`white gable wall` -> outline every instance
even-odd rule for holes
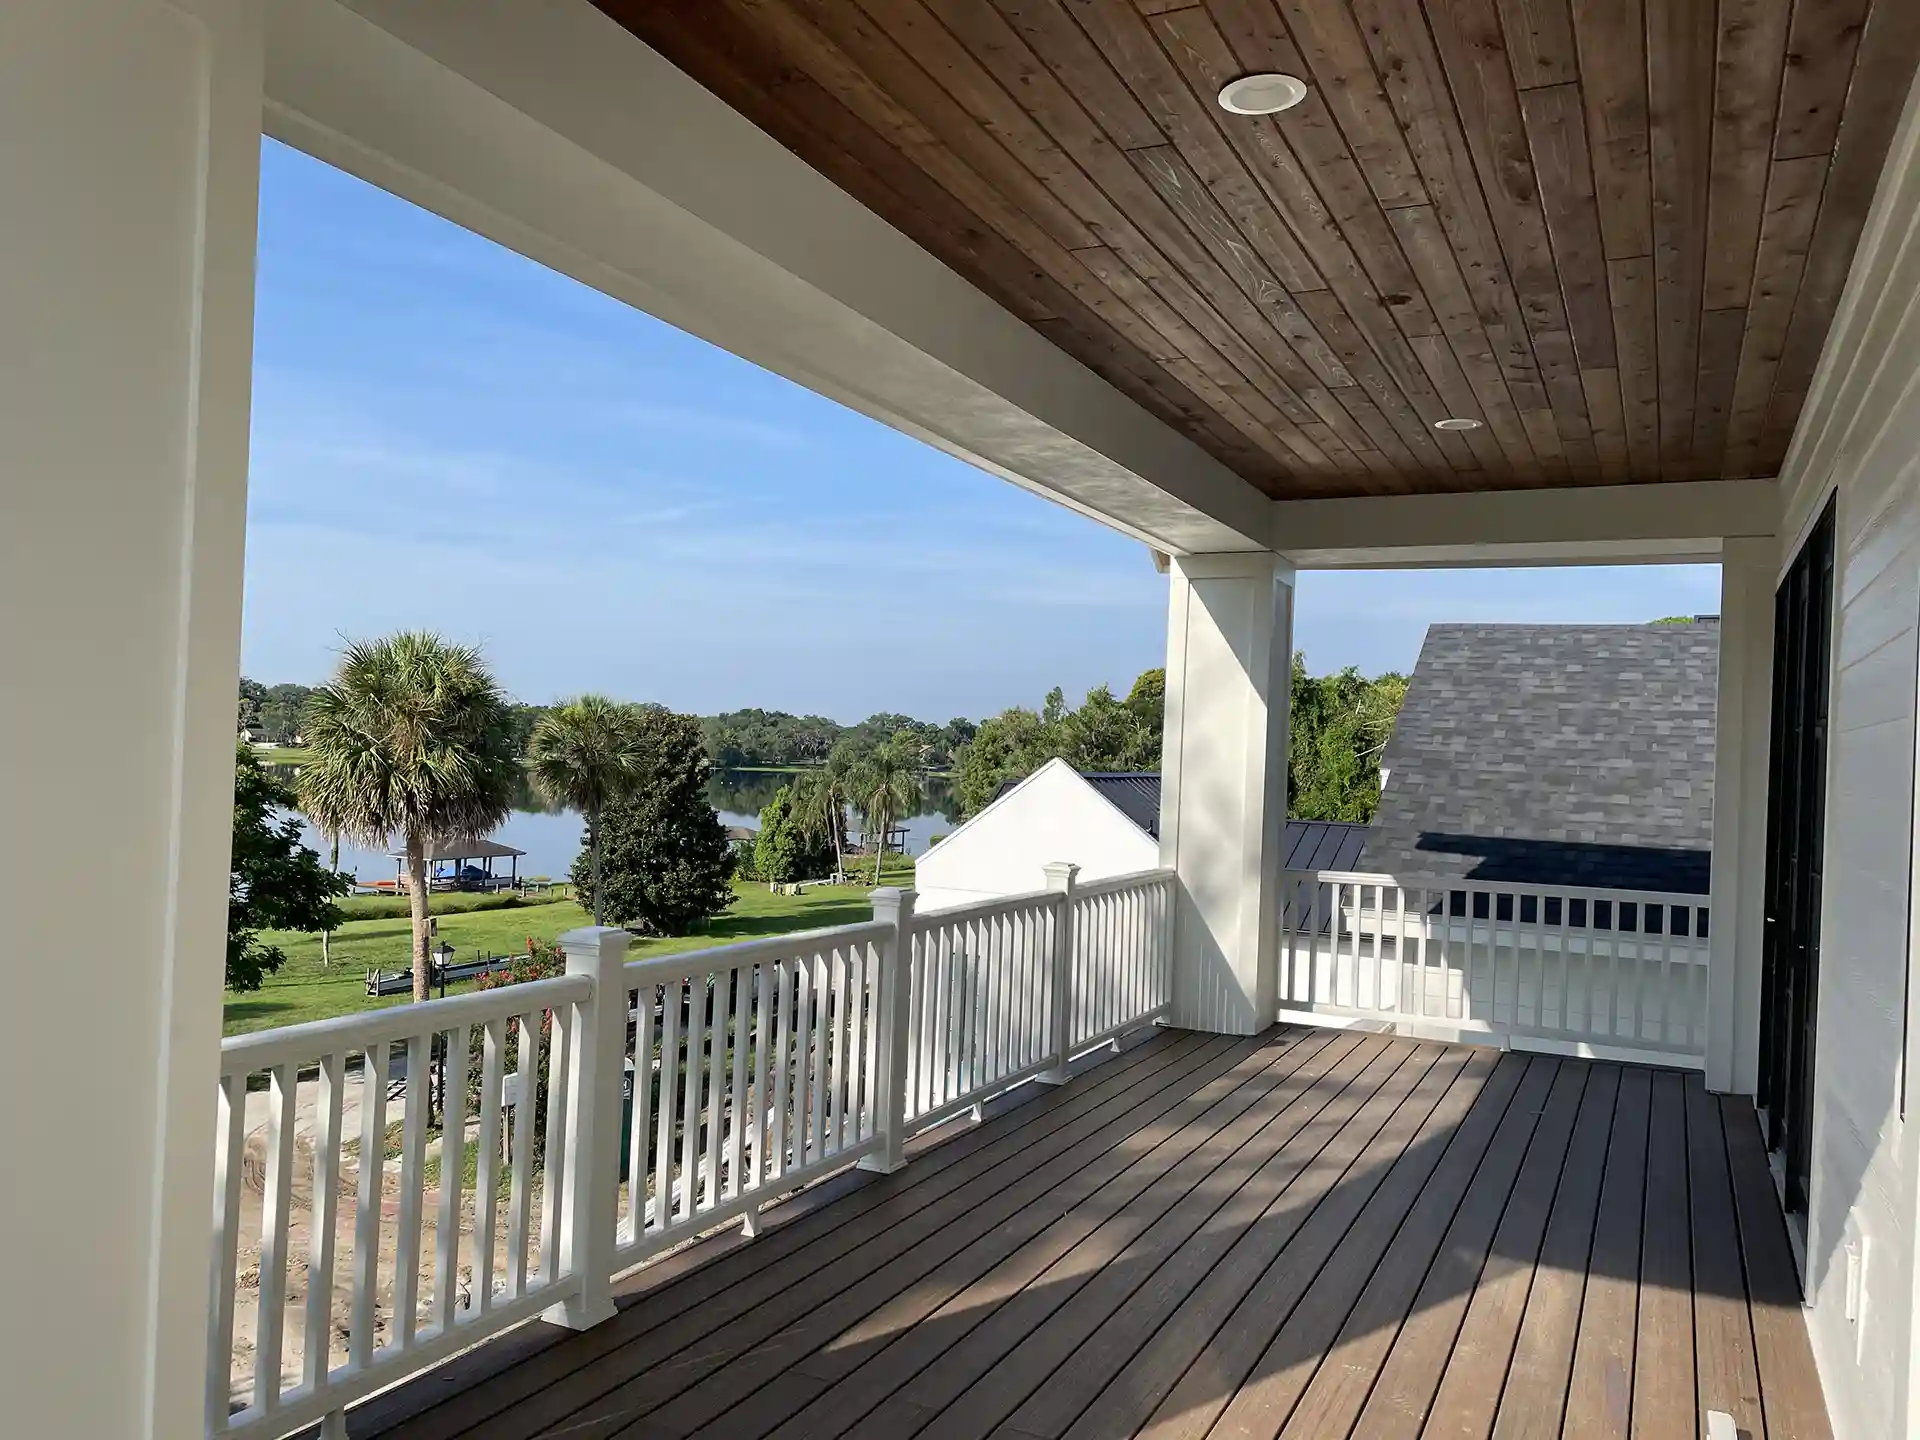
[[[1781,478],[1787,497],[1782,565],[1791,559],[1830,495],[1838,493],[1832,685],[1807,1269],[1810,1332],[1837,1438],[1920,1433],[1920,1401],[1910,1346],[1916,1300],[1915,1232],[1920,1218],[1920,1186],[1910,1121],[1919,1096],[1902,1094],[1902,1071],[1920,1027],[1911,1020],[1913,947],[1915,721],[1920,611],[1920,148],[1920,119],[1910,98],[1823,362]],[[1848,1248],[1864,1244],[1864,1294],[1858,1320],[1847,1316]]]
[[[928,851],[916,864],[918,910],[943,909],[1046,888],[1044,866],[1056,860],[1079,865],[1081,882],[1154,869],[1159,863],[1158,844],[1062,761],[1054,759]]]

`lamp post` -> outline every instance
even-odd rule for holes
[[[434,1056],[433,1073],[428,1100],[428,1123],[432,1123],[436,1115],[444,1108],[445,1074],[447,1037],[437,1032],[433,1038]],[[443,939],[430,953],[436,963],[440,998],[445,999],[446,974],[456,948]],[[445,1161],[443,1136],[443,1166]]]

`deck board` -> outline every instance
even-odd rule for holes
[[[1097,1440],[1122,1435],[1474,1440],[1571,1434],[1697,1437],[1703,1408],[1728,1409],[1751,1440],[1822,1440],[1828,1433],[1786,1241],[1749,1103],[1705,1094],[1697,1075],[1293,1026],[1242,1039],[1167,1032],[1056,1087],[997,1104],[984,1123],[917,1142],[908,1168],[775,1208],[761,1237],[699,1245],[624,1283],[619,1316],[587,1333],[523,1332],[489,1369],[485,1347],[442,1380],[431,1374],[351,1415],[353,1440],[888,1437],[969,1440]]]

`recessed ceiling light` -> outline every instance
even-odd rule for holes
[[[1232,80],[1220,90],[1217,102],[1229,112],[1245,115],[1263,115],[1283,111],[1300,103],[1307,95],[1307,86],[1301,79],[1279,73],[1256,73]]]
[[[1465,417],[1453,417],[1434,422],[1433,429],[1450,432],[1475,430],[1482,428],[1483,422],[1477,419]]]

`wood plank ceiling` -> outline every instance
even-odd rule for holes
[[[804,159],[1076,357],[1272,495],[1289,497],[1768,476],[1777,471],[1805,398],[1920,51],[1920,0],[968,0],[600,0],[601,8]],[[1227,79],[1272,69],[1309,82],[1307,101],[1273,118],[1231,115],[1213,99]],[[1484,421],[1476,432],[1440,433],[1432,423],[1455,415]]]

